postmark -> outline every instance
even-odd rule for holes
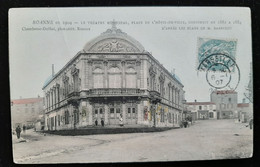
[[[220,61],[225,61],[228,63],[227,61],[230,59],[235,60],[232,62],[235,62],[236,58],[236,54],[237,40],[233,39],[234,40],[215,39],[205,38],[198,38],[198,65],[202,63],[201,62],[208,58],[210,56],[213,54],[219,55],[211,58],[210,60],[213,61],[217,62]],[[219,67],[215,67],[216,70],[221,70],[221,68]],[[205,71],[205,69],[200,68],[199,70]],[[215,60],[211,60],[214,58],[216,58]],[[226,54],[228,57],[228,58],[225,56]]]
[[[217,39],[216,40],[212,39],[207,39],[199,38],[198,42],[200,47],[198,49],[198,59],[199,65],[198,63],[197,69],[200,73],[201,72],[205,73],[207,82],[212,88],[217,89],[235,90],[237,87],[239,83],[240,79],[240,71],[235,58],[235,53],[237,41],[236,40],[232,41],[221,40]]]

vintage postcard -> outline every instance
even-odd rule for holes
[[[90,8],[14,8],[9,10],[9,46],[11,110],[12,125],[13,161],[18,164],[59,163],[147,162],[230,159],[249,158],[253,156],[253,99],[251,22],[250,9],[242,7],[98,7]]]

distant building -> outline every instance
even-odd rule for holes
[[[217,119],[216,104],[212,102],[200,102],[194,101],[196,102],[189,102],[185,103],[187,106],[187,110],[191,112],[192,120],[198,120],[213,119]]]
[[[153,57],[149,52],[145,51],[142,45],[137,41],[113,25],[112,28],[108,30],[86,44],[84,48],[79,52],[57,73],[49,78],[45,83],[43,87],[46,105],[45,112],[45,130],[55,130],[80,128],[88,126],[95,126],[95,121],[97,121],[99,126],[103,118],[105,126],[118,125],[122,117],[124,125],[143,125],[152,126],[156,123],[156,126],[178,126],[181,119],[181,114],[183,105],[182,101],[184,97],[184,87],[177,76],[172,74],[162,66],[160,62]],[[154,98],[159,99],[154,109],[151,104]]]
[[[217,116],[218,119],[225,119],[236,118],[237,116],[237,92],[229,90],[222,90],[220,91],[215,91],[211,93],[211,102],[215,103],[216,104]]]
[[[238,103],[237,105],[238,117],[239,121],[243,123],[249,122],[251,118],[252,120],[253,116],[253,104],[251,103]]]
[[[44,108],[43,106],[44,98],[38,96],[38,98],[33,98],[15,99],[11,100],[11,114],[12,124],[14,128],[17,124],[21,125],[33,126],[33,123],[40,119],[40,115],[42,115],[43,117]]]

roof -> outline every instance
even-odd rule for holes
[[[171,75],[178,81],[181,83],[182,83],[179,77],[175,74]]]
[[[143,53],[145,50],[143,46],[138,41],[116,27],[116,22],[114,21],[112,21],[112,28],[108,29],[92,40],[86,43],[83,50],[86,52],[120,52],[119,50],[123,48],[125,44],[129,44],[129,46],[127,46],[126,50],[129,50],[126,52],[139,52]],[[118,39],[121,42],[117,42]],[[122,52],[125,52],[124,48]]]
[[[38,98],[30,98],[22,99],[18,99],[10,100],[14,103],[12,104],[25,104],[36,103],[44,100],[42,99],[44,98],[40,97]]]
[[[43,87],[45,87],[51,82],[54,77],[55,76],[51,75],[45,80]]]
[[[211,102],[187,102],[184,104],[191,105],[215,105],[215,103]]]
[[[249,107],[249,103],[239,103],[238,102],[237,107]]]
[[[237,94],[237,92],[233,90],[218,90],[220,91],[215,91],[212,93],[221,94]]]

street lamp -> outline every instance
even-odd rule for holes
[[[184,119],[183,120],[184,109],[184,105],[186,102],[186,100],[184,98],[182,101],[182,122]]]
[[[157,94],[159,93],[157,92],[153,92],[155,91],[151,92],[150,91],[150,95],[152,106],[152,108],[154,120],[153,127],[156,127],[156,104],[161,101],[161,100]]]

